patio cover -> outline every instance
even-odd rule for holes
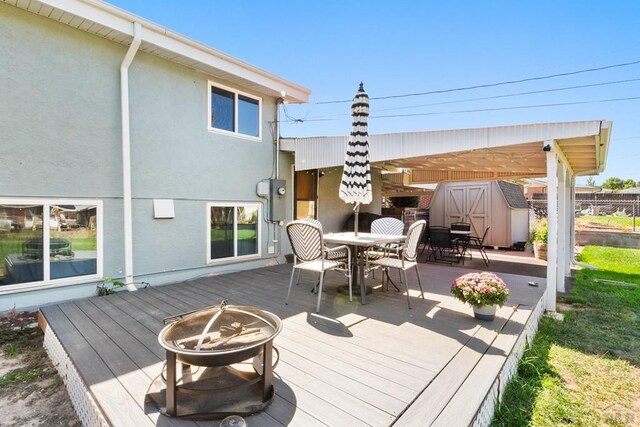
[[[371,166],[390,171],[404,170],[408,177],[405,185],[454,181],[465,181],[543,177],[547,176],[546,157],[543,147],[554,140],[576,175],[596,175],[604,170],[612,123],[608,121],[596,120],[592,121],[550,123],[484,128],[378,134],[369,136]],[[348,136],[282,138],[282,149],[295,152],[295,170],[304,170],[341,166]]]
[[[433,183],[451,181],[470,181],[546,177],[548,188],[548,244],[546,310],[556,311],[556,291],[563,292],[565,288],[565,278],[570,276],[571,263],[578,264],[574,258],[575,236],[574,229],[575,177],[600,174],[605,169],[612,123],[604,120],[550,123],[486,128],[397,133],[369,135],[371,167],[391,172],[403,171],[405,185]],[[332,137],[284,138],[280,149],[295,152],[295,170],[305,170],[341,166],[348,136]]]

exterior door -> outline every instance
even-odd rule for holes
[[[446,199],[445,207],[446,213],[445,218],[446,226],[450,226],[454,222],[463,222],[470,223],[472,234],[481,237],[489,222],[489,198],[488,191],[490,183],[485,184],[458,186],[448,186],[445,193]]]
[[[294,177],[294,192],[295,196],[294,207],[294,219],[312,218],[317,219],[317,170],[309,170],[305,171],[296,171]]]

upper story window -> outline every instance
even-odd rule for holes
[[[209,82],[209,121],[208,126],[210,131],[220,131],[225,133],[229,133],[258,140],[260,139],[261,107],[261,98],[255,97]]]

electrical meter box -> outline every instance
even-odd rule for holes
[[[269,202],[269,221],[275,222],[280,221],[284,221],[286,212],[286,202],[285,198],[286,194],[286,180],[270,179],[269,182],[270,193]]]

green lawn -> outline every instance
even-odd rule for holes
[[[42,239],[42,230],[22,230],[18,233],[0,233],[0,277],[5,276],[5,256],[9,254],[23,254],[23,243],[30,239]],[[52,237],[57,237],[66,239],[71,242],[71,247],[73,251],[96,251],[97,243],[94,230],[71,230],[73,231],[56,232],[52,231]]]
[[[41,239],[42,235],[41,232],[32,232],[28,233],[22,232],[18,234],[10,234],[8,233],[0,235],[0,262],[7,254],[14,253],[22,254],[23,250],[23,243],[31,238]],[[69,240],[73,251],[81,250],[96,250],[96,240],[95,236],[91,237],[84,237],[61,234],[56,234],[56,237],[60,237]]]
[[[608,215],[606,216],[581,216],[577,218],[578,221],[583,222],[622,228],[625,231],[632,231],[633,225],[633,217],[616,216]],[[636,217],[635,221],[636,225],[636,230],[640,230],[640,218]]]
[[[566,317],[563,323],[544,316],[532,345],[528,348],[519,365],[517,374],[507,388],[502,404],[497,410],[492,426],[629,426],[640,425],[640,250],[587,246],[580,257],[580,261],[600,267],[599,271],[581,270],[575,278],[571,297],[561,302],[557,308]]]
[[[211,241],[231,240],[233,236],[233,231],[227,231],[225,235],[225,230],[211,229]],[[238,232],[238,240],[247,240],[256,239],[256,231],[251,229],[246,230],[240,229]]]

